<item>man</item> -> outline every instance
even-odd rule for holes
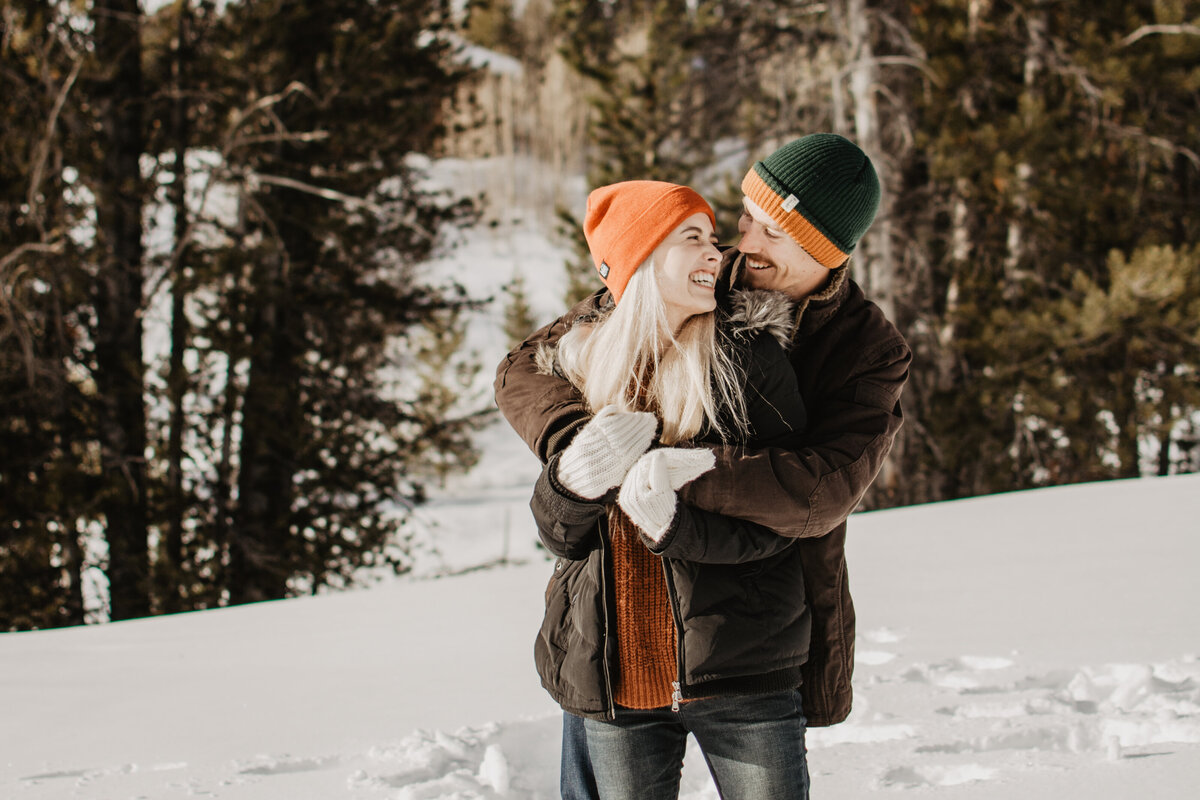
[[[822,133],[795,139],[752,167],[742,183],[744,195],[738,246],[726,253],[723,268],[732,279],[751,288],[782,291],[796,303],[790,358],[808,414],[802,447],[791,450],[713,446],[716,467],[680,489],[677,501],[761,525],[794,540],[803,553],[806,602],[813,615],[808,661],[802,668],[803,711],[809,725],[828,726],[844,720],[850,711],[855,617],[848,588],[844,551],[846,520],[875,478],[902,423],[899,398],[908,376],[911,352],[900,333],[849,277],[847,261],[877,212],[881,190],[873,166],[862,150],[841,136]],[[499,407],[514,428],[543,462],[563,449],[592,415],[572,387],[560,378],[537,371],[537,346],[560,336],[573,320],[606,300],[602,293],[586,300],[562,318],[535,333],[500,363],[494,386]],[[569,716],[564,724],[563,797],[588,796],[585,743]],[[785,492],[795,503],[786,508],[760,502],[763,487]]]

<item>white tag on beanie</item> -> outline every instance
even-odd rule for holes
[[[790,194],[782,204],[782,209],[786,212],[792,211],[798,204],[798,199],[794,194]]]

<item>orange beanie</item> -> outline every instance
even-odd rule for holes
[[[683,221],[697,213],[706,213],[715,228],[715,215],[709,204],[691,188],[666,182],[641,180],[621,182],[600,187],[589,193],[584,224],[584,232],[595,266],[614,299],[617,303],[633,274],[663,240]]]

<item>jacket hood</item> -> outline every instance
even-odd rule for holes
[[[767,334],[776,339],[785,350],[791,345],[795,319],[793,314],[794,303],[784,294],[775,290],[732,290],[729,299],[728,323],[731,334],[739,338],[750,338],[759,334]]]

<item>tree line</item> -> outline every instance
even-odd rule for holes
[[[472,433],[484,416],[460,410],[448,381],[464,312],[477,302],[459,288],[430,286],[419,277],[442,225],[471,225],[474,206],[424,188],[413,154],[434,155],[481,132],[456,130],[490,78],[456,56],[464,41],[510,55],[524,68],[495,114],[497,151],[580,165],[590,186],[631,177],[693,183],[717,205],[723,240],[734,240],[739,178],[752,161],[799,134],[828,129],[855,139],[872,156],[885,186],[881,215],[852,260],[852,274],[904,332],[915,352],[901,438],[864,506],[878,508],[1048,485],[1200,470],[1200,252],[1195,188],[1200,170],[1200,21],[1188,0],[1147,0],[1117,4],[1035,0],[473,0],[460,9],[443,0],[382,0],[370,3],[172,0],[147,15],[136,0],[1,0],[0,10],[0,468],[0,631],[227,605],[346,585],[365,568],[407,569],[413,533],[403,522],[430,482],[473,463]],[[533,323],[516,283],[505,327],[514,338]],[[594,285],[586,258],[571,263],[572,297]],[[578,221],[562,209],[562,230],[578,232]]]
[[[724,240],[734,241],[739,178],[752,161],[804,132],[833,131],[849,136],[870,154],[885,184],[882,211],[852,260],[852,275],[900,327],[915,351],[914,367],[904,398],[906,423],[889,462],[864,503],[875,508],[1067,483],[1200,470],[1200,219],[1196,189],[1200,172],[1200,21],[1195,4],[1180,0],[1096,4],[1075,0],[834,0],[830,2],[711,0],[530,0],[516,14],[510,0],[489,0],[482,33],[494,47],[520,42],[510,53],[542,64],[548,52],[495,20],[549,14],[560,37],[551,45],[585,83],[584,98],[590,107],[586,169],[590,187],[620,179],[653,178],[694,184],[716,203]],[[575,266],[577,294],[594,285],[583,250]]]
[[[424,188],[410,156],[431,152],[444,133],[442,110],[468,72],[453,56],[450,10],[441,0],[383,0],[371,3],[178,0],[147,17],[136,0],[96,0],[89,4],[35,0],[4,0],[0,48],[0,242],[0,630],[77,624],[92,616],[118,619],[267,599],[345,584],[362,568],[406,569],[405,517],[432,479],[475,458],[469,437],[480,415],[458,412],[415,355],[426,340],[450,335],[473,300],[460,288],[427,285],[415,268],[434,248],[439,225],[468,222],[473,208]],[[148,320],[156,319],[166,341],[147,341]],[[107,608],[85,609],[88,596],[106,598]],[[412,378],[384,382],[384,367]]]

